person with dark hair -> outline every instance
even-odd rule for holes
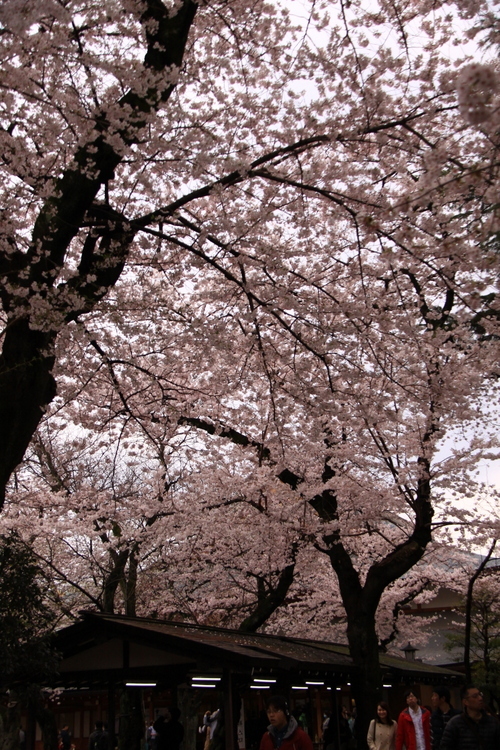
[[[376,718],[371,721],[369,727],[367,737],[367,742],[370,750],[395,750],[395,741],[397,725],[396,721],[392,720],[388,704],[382,701],[378,703]]]
[[[444,730],[448,722],[453,716],[457,715],[461,712],[451,705],[451,698],[449,689],[444,686],[434,688],[431,697],[431,702],[433,709],[431,717],[431,726],[432,750],[440,750],[440,745]]]
[[[172,707],[168,712],[167,716],[161,716],[154,722],[153,726],[157,734],[156,739],[157,750],[179,750],[180,745],[184,737],[184,726],[178,721],[181,713],[177,707]]]
[[[349,750],[352,738],[352,734],[349,722],[349,713],[346,707],[342,706],[339,711],[338,718],[338,728],[339,750]]]
[[[323,750],[335,750],[336,741],[338,734],[334,713],[332,712],[327,718],[323,724],[323,737],[322,735]]]
[[[88,750],[109,750],[109,736],[102,721],[99,720],[95,722],[95,728],[89,737]]]
[[[440,750],[500,750],[500,724],[497,718],[488,715],[485,711],[483,693],[473,685],[468,685],[462,689],[461,693],[463,712],[451,718],[448,722],[442,736]]]
[[[261,740],[260,746],[260,750],[272,750],[281,748],[281,750],[313,750],[313,744],[308,734],[298,726],[297,720],[291,714],[286,699],[282,696],[272,696],[267,703],[267,715],[270,723],[266,731]]]
[[[72,742],[71,734],[69,730],[69,726],[65,724],[62,728],[59,734],[60,742],[60,746],[61,750],[70,750]]]
[[[419,706],[419,700],[411,689],[405,693],[407,708],[400,713],[398,720],[396,736],[396,750],[403,750],[403,746],[408,750],[431,750],[430,723],[430,711]]]

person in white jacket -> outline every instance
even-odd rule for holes
[[[395,741],[397,726],[397,722],[391,719],[388,705],[384,702],[379,702],[377,709],[377,717],[370,722],[367,737],[367,743],[370,750],[395,750]]]

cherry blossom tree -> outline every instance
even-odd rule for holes
[[[22,503],[23,468],[14,474],[43,416],[64,435],[96,434],[91,461],[98,461],[103,442],[123,461],[151,469],[153,491],[141,489],[141,498],[155,504],[197,455],[203,469],[188,483],[209,508],[265,507],[271,535],[286,540],[268,570],[258,560],[256,585],[266,606],[284,571],[294,564],[297,538],[325,557],[337,577],[347,621],[347,637],[359,674],[355,687],[361,740],[376,700],[379,674],[376,614],[384,592],[421,560],[432,538],[434,506],[451,494],[474,491],[469,473],[477,459],[496,448],[485,404],[497,401],[497,269],[498,79],[494,59],[471,60],[452,46],[464,33],[449,6],[422,2],[377,4],[317,2],[284,10],[278,2],[176,2],[28,3],[19,15],[17,1],[2,6],[2,60],[7,70],[1,114],[5,203],[1,274],[5,328],[0,366],[0,485]],[[114,496],[105,482],[87,504],[95,519],[93,532],[107,549],[107,573],[118,573],[99,596],[113,600],[119,582],[133,584],[138,552],[132,543],[121,544],[123,520],[117,520]],[[439,447],[450,430],[464,428],[469,444],[443,461]],[[49,470],[61,499],[61,518],[76,518],[62,472]],[[188,540],[193,532],[187,492],[182,507],[185,526],[171,535]],[[158,508],[135,514],[145,532]],[[460,9],[464,17],[489,11],[485,6]],[[182,444],[182,459],[169,449]]]
[[[54,347],[61,331],[92,311],[121,277],[138,231],[160,224],[182,206],[242,180],[244,174],[234,168],[241,158],[232,152],[231,136],[216,147],[227,121],[247,111],[237,128],[249,128],[254,118],[251,104],[257,83],[265,76],[269,89],[262,96],[260,117],[266,122],[278,108],[271,98],[287,78],[276,63],[283,57],[289,24],[268,4],[214,2],[207,7],[191,37],[190,32],[198,6],[195,1],[106,3],[98,8],[90,3],[42,3],[32,0],[22,5],[12,0],[2,6],[2,61],[5,73],[2,104],[2,143],[5,198],[2,237],[2,303],[4,314],[1,369],[1,498],[10,475],[22,458],[40,418],[56,393],[53,371],[56,354]],[[275,136],[258,145],[263,165],[302,148]],[[172,106],[170,100],[178,82],[187,43],[192,56],[183,96]],[[226,72],[232,54],[242,56],[237,71],[248,72],[242,89],[236,72]],[[216,172],[221,176],[182,194],[182,188]],[[164,186],[156,193],[153,187],[159,175]],[[164,168],[167,164],[177,164],[170,178]],[[266,147],[271,141],[275,147],[271,154]]]
[[[2,355],[2,488],[21,459],[42,414],[55,395],[54,366],[57,335],[89,314],[116,284],[125,268],[150,268],[162,239],[191,261],[218,267],[212,251],[202,250],[208,239],[214,253],[220,252],[231,235],[231,266],[219,268],[227,282],[242,284],[231,268],[243,250],[272,228],[270,218],[282,213],[268,237],[281,233],[287,212],[282,201],[296,189],[321,196],[341,222],[351,221],[362,245],[365,237],[390,237],[396,249],[424,235],[431,195],[433,223],[451,238],[463,237],[465,228],[492,236],[496,227],[491,193],[495,170],[495,73],[491,65],[466,65],[456,83],[449,61],[439,55],[443,40],[453,40],[448,14],[438,12],[431,30],[425,5],[409,6],[402,15],[396,6],[348,10],[340,5],[338,23],[332,18],[332,3],[314,3],[300,37],[278,4],[207,2],[195,24],[196,2],[107,4],[97,11],[93,5],[28,2],[22,6],[11,0],[2,7],[2,54],[6,73],[2,106],[3,171],[6,194],[3,225],[2,296],[5,324]],[[410,55],[407,25],[420,22],[426,55]],[[295,227],[303,241],[312,236],[307,215]],[[448,206],[466,201],[468,220],[448,212]],[[454,117],[458,108],[476,129],[473,136]],[[495,315],[490,305],[476,311],[478,324]],[[270,305],[271,299],[252,291],[252,305]],[[275,242],[257,252],[262,268]],[[291,326],[275,308],[272,314],[286,329]],[[379,42],[382,34],[392,34],[390,45]],[[190,55],[182,68],[187,43]],[[304,150],[314,155],[301,161]]]
[[[211,508],[196,500],[199,478],[193,487],[178,468],[182,455],[174,437],[164,451],[175,450],[172,461],[179,474],[166,483],[160,462],[145,461],[144,446],[140,465],[134,466],[133,451],[119,458],[102,449],[97,453],[92,442],[81,437],[64,444],[57,433],[51,440],[46,431],[39,430],[26,457],[23,468],[17,475],[17,492],[13,492],[1,522],[7,528],[14,527],[35,550],[51,582],[52,600],[63,615],[74,617],[82,607],[90,605],[106,612],[122,611],[128,615],[142,614],[189,618],[199,622],[218,622],[255,630],[283,603],[292,582],[300,538],[296,533],[278,534],[272,551],[259,550],[262,538],[268,535],[269,515],[257,502],[240,502],[232,513],[225,500]],[[229,526],[233,532],[221,551],[218,537],[222,526]],[[97,459],[100,465],[97,472],[93,464]],[[217,601],[216,612],[209,602]]]
[[[315,550],[300,524],[290,523],[283,510],[288,507],[273,497],[248,497],[243,482],[238,496],[234,495],[238,479],[227,469],[227,486],[223,486],[223,472],[218,473],[219,499],[213,491],[213,477],[203,477],[203,484],[210,487],[210,506],[200,491],[200,476],[191,487],[186,476],[177,479],[166,492],[162,482],[151,486],[152,469],[140,478],[129,467],[121,477],[117,465],[102,455],[98,474],[88,460],[89,445],[80,438],[68,446],[52,444],[38,432],[27,458],[23,472],[18,474],[18,498],[13,495],[1,519],[5,528],[14,528],[35,553],[45,574],[55,621],[76,618],[80,610],[89,606],[111,613],[138,614],[227,626],[253,632],[262,627],[267,631],[345,642],[345,613],[335,577],[325,557]],[[385,591],[377,613],[377,632],[381,648],[400,647],[410,638],[419,643],[414,624],[406,625],[403,607],[420,596],[430,596],[438,581],[434,569],[435,554]]]

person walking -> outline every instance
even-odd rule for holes
[[[205,713],[203,717],[203,722],[199,729],[200,734],[205,734],[204,750],[209,750],[211,741],[214,733],[217,727],[218,722],[220,717],[220,709],[218,709],[212,713],[208,709]]]
[[[323,723],[323,733],[322,740],[323,746],[322,750],[335,750],[336,740],[338,733],[334,713],[332,712]]]
[[[110,750],[109,740],[109,736],[102,721],[99,720],[95,722],[95,728],[89,737],[88,750]]]
[[[147,728],[146,735],[148,750],[156,750],[156,741],[157,733],[154,727],[152,722]]]
[[[407,750],[431,750],[430,721],[430,712],[425,708],[421,708],[417,697],[412,691],[408,691],[405,695],[407,706],[400,714],[398,719],[396,735],[396,750],[403,750],[403,746]]]
[[[172,707],[167,713],[167,715],[162,715],[154,722],[153,727],[156,732],[156,746],[157,750],[179,750],[184,737],[184,726],[178,721],[181,713],[177,707]]]
[[[463,688],[461,693],[463,708],[463,713],[452,717],[448,722],[442,736],[440,750],[500,750],[500,723],[497,718],[487,714],[485,710],[483,694],[475,685],[470,685]]]
[[[286,699],[282,696],[274,696],[269,699],[267,706],[267,715],[270,723],[266,731],[261,740],[260,746],[260,750],[273,750],[277,749],[286,750],[313,750],[313,744],[308,734],[298,726],[298,722],[290,713]]]
[[[367,743],[370,750],[395,750],[395,742],[397,726],[397,722],[391,718],[388,704],[384,702],[378,702],[376,717],[370,723],[367,736]]]
[[[72,742],[71,734],[69,730],[69,726],[65,724],[62,728],[59,734],[60,742],[60,746],[61,750],[70,750]]]
[[[441,740],[446,726],[448,722],[453,716],[457,715],[461,712],[452,706],[450,692],[447,687],[442,686],[434,688],[431,697],[431,703],[433,710],[431,717],[431,728],[432,750],[440,750]]]
[[[349,714],[346,707],[342,706],[339,712],[338,719],[339,750],[349,750],[350,744],[351,746],[352,736],[351,729],[349,723]]]

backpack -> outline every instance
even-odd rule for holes
[[[103,730],[95,737],[94,744],[94,750],[109,750],[108,733]]]

